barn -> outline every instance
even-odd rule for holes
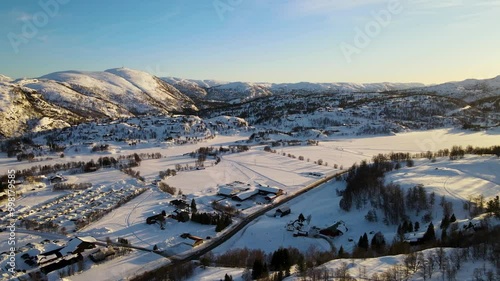
[[[87,237],[76,237],[69,240],[65,247],[60,250],[59,252],[63,255],[75,254],[80,253],[87,249],[90,249],[95,248],[95,244],[97,241],[96,239],[90,236],[85,236]]]
[[[61,269],[69,265],[70,265],[74,264],[81,260],[83,260],[83,258],[81,254],[72,254],[74,255],[69,255],[61,258],[61,259],[56,262],[48,264],[47,265],[40,268],[40,271],[45,274],[47,274],[53,271]]]
[[[281,195],[283,192],[284,191],[276,187],[272,187],[268,185],[268,186],[259,185],[258,189],[259,193],[259,194],[266,195],[272,194],[277,195]]]

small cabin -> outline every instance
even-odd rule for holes
[[[285,206],[278,208],[275,213],[275,217],[282,217],[287,215],[291,213],[291,209],[289,207]]]
[[[60,183],[64,181],[65,180],[64,177],[63,177],[59,175],[56,175],[51,177],[50,176],[49,180],[52,184],[56,183]]]
[[[189,212],[180,210],[175,210],[173,214],[170,217],[173,219],[177,220],[179,222],[186,222],[190,220]]]
[[[184,200],[179,199],[175,199],[175,200],[170,201],[170,205],[172,205],[179,209],[186,209],[191,206]]]

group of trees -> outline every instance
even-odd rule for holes
[[[145,178],[140,175],[140,171],[136,171],[130,168],[125,168],[120,170],[122,171],[122,172],[132,177],[144,182],[145,180]]]
[[[303,277],[310,272],[316,267],[334,258],[336,253],[329,251],[323,252],[313,247],[304,253],[297,249],[289,247],[290,248],[281,248],[267,254],[263,251],[259,249],[234,249],[230,250],[225,253],[216,256],[211,253],[204,255],[200,260],[203,266],[209,266],[231,267],[246,268],[243,274],[243,280],[249,280],[257,278],[268,278],[264,280],[281,280],[285,277],[290,275],[290,270],[293,265],[296,265],[298,270]]]
[[[193,212],[191,215],[191,220],[198,223],[208,225],[216,225],[216,227],[215,231],[218,232],[222,231],[224,229],[232,223],[232,219],[230,215],[224,214],[200,212]]]
[[[91,150],[93,152],[97,152],[108,151],[109,149],[109,144],[97,144],[93,146]]]
[[[177,174],[176,170],[172,169],[168,169],[165,171],[161,171],[159,172],[159,176],[161,179],[165,179],[166,177],[175,176]]]
[[[486,211],[489,212],[493,213],[497,218],[500,218],[500,200],[498,194],[495,198],[487,202],[487,204]]]
[[[172,195],[175,195],[177,191],[177,188],[171,186],[163,182],[159,182],[158,187],[161,191],[168,193]]]

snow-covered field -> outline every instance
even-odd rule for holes
[[[239,181],[253,185],[260,184],[278,187],[290,194],[317,180],[308,173],[315,172],[327,174],[339,171],[333,168],[334,164],[341,165],[346,169],[356,162],[369,159],[378,153],[401,152],[413,153],[438,150],[456,145],[490,146],[500,144],[498,131],[478,132],[474,133],[448,129],[408,133],[391,136],[367,137],[342,137],[338,139],[320,142],[318,146],[299,146],[279,147],[276,153],[264,152],[262,146],[253,146],[246,152],[223,155],[219,165],[211,165],[212,160],[207,160],[205,169],[181,171],[175,176],[167,178],[164,182],[181,190],[188,200],[195,198],[200,209],[210,210],[210,202],[214,199],[222,199],[216,195],[218,185]],[[179,164],[193,164],[195,159],[183,155],[194,151],[199,147],[228,145],[246,139],[247,135],[221,136],[195,144],[176,146],[141,144],[134,149],[128,146],[114,148],[113,154],[85,153],[68,153],[65,158],[56,158],[40,163],[19,162],[4,155],[0,158],[0,174],[12,168],[25,169],[35,165],[61,163],[69,161],[86,161],[103,156],[161,152],[164,158],[142,161],[141,166],[136,168],[145,178],[149,190],[81,230],[76,234],[93,236],[100,240],[122,237],[128,239],[132,245],[152,249],[155,244],[161,249],[170,250],[183,242],[181,234],[188,233],[205,238],[218,236],[214,226],[205,226],[191,222],[183,223],[167,218],[166,230],[161,230],[158,225],[146,225],[146,218],[163,210],[170,214],[176,209],[168,204],[174,198],[149,184],[160,172]],[[333,239],[333,243],[337,249],[342,245],[349,252],[363,233],[369,233],[369,240],[378,230],[383,233],[387,241],[393,241],[397,226],[366,222],[364,217],[368,209],[346,213],[339,208],[340,199],[335,189],[342,189],[344,182],[332,181],[287,203],[291,210],[291,214],[281,218],[272,217],[274,210],[266,216],[261,216],[232,238],[216,249],[213,253],[222,253],[230,249],[246,247],[260,249],[271,252],[281,247],[296,247],[305,252],[312,247],[324,251],[331,250],[330,244],[323,239],[294,236],[284,228],[291,221],[295,220],[300,213],[313,216],[309,225],[324,228],[342,220],[348,229],[344,235]],[[444,195],[452,204],[458,220],[467,221],[467,212],[462,208],[463,200],[481,194],[488,198],[500,194],[500,160],[491,156],[467,156],[462,160],[451,161],[446,158],[438,158],[435,162],[425,159],[415,160],[415,167],[405,167],[387,174],[386,181],[400,184],[405,189],[422,183],[428,192],[435,192],[437,196]],[[135,251],[130,255],[99,265],[69,279],[74,280],[98,280],[103,271],[110,272],[111,280],[124,275],[129,276],[140,269],[149,268],[166,261],[154,254]],[[123,173],[112,169],[104,169],[97,172],[85,174],[65,175],[70,182],[90,182],[95,186],[115,186],[121,182],[140,184]],[[28,192],[18,201],[18,205],[30,207],[64,194],[51,191],[47,188]],[[241,270],[216,271],[209,269],[199,272],[193,280],[208,280],[223,278],[224,274],[241,275]],[[442,215],[441,210],[436,207],[434,214],[434,224],[438,225]],[[319,159],[328,162],[328,166],[313,164]],[[298,157],[294,158],[283,156],[283,152]],[[311,161],[298,160],[299,155]]]
[[[452,129],[437,129],[439,130],[421,131],[397,134],[390,136],[362,136],[352,137],[344,136],[327,141],[320,141],[318,146],[283,147],[283,152],[312,159],[310,161],[315,161],[319,159],[328,162],[331,167],[335,164],[342,165],[346,168],[350,167],[353,163],[371,159],[371,157],[380,153],[401,152],[417,153],[430,151],[434,152],[440,149],[451,149],[452,146],[457,145],[464,147],[468,145],[483,147],[487,147],[500,144],[500,130],[494,130],[478,132],[474,132]],[[281,148],[277,151],[281,152]]]
[[[208,167],[204,170],[187,172],[181,172],[176,176],[168,178],[166,182],[170,185],[181,188],[186,193],[193,193],[202,191],[208,188],[214,188],[219,184],[227,184],[235,181],[239,181],[252,184],[257,183],[274,186],[281,188],[286,192],[292,192],[304,187],[308,183],[318,179],[310,177],[305,173],[314,172],[328,173],[334,170],[328,167],[316,165],[311,162],[302,161],[275,154],[262,151],[258,148],[246,152],[228,155],[224,155],[220,164],[216,166]]]
[[[272,252],[281,247],[295,247],[303,251],[312,246],[316,247],[320,250],[329,250],[329,245],[325,240],[306,237],[293,237],[292,233],[284,229],[287,223],[296,219],[301,212],[305,216],[312,215],[310,225],[322,228],[330,226],[339,221],[344,221],[348,231],[341,236],[333,239],[334,245],[338,250],[342,245],[346,251],[352,250],[360,237],[366,232],[370,240],[378,230],[383,233],[387,241],[392,241],[396,234],[397,225],[386,225],[381,222],[367,222],[364,217],[370,208],[345,212],[339,208],[340,198],[335,191],[344,187],[345,183],[337,181],[331,181],[287,203],[291,210],[291,215],[280,218],[265,216],[260,217],[242,231],[214,251],[219,254],[231,249],[244,247]],[[470,196],[484,195],[487,199],[500,194],[499,174],[500,168],[500,162],[496,156],[467,156],[463,159],[452,161],[447,158],[439,158],[433,163],[427,159],[415,161],[415,167],[406,167],[386,174],[386,182],[398,183],[405,190],[418,184],[423,184],[427,193],[435,192],[437,203],[442,195],[453,204],[453,210],[458,220],[469,220],[468,213],[463,208],[464,201]],[[438,227],[442,217],[442,211],[436,202],[433,214],[437,235],[440,235]],[[410,214],[411,221],[421,218]],[[383,214],[379,212],[378,217],[382,218]]]

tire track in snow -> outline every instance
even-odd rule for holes
[[[287,186],[286,185],[282,183],[264,175],[240,163],[233,160],[223,159],[234,164],[233,166],[240,171],[246,176],[250,178],[248,179],[252,179],[256,177],[249,177],[247,173],[243,172],[240,168],[236,167],[239,166],[251,171],[252,172],[259,176],[269,180],[278,184],[282,186],[283,187]]]
[[[131,215],[140,204],[141,204],[153,194],[152,190],[150,189],[147,191],[151,194],[148,195],[134,206],[128,215],[126,221],[127,227],[130,227],[130,219]],[[140,238],[139,237],[135,232],[134,230],[132,233],[139,241],[140,241],[150,246],[152,246],[151,244]]]

